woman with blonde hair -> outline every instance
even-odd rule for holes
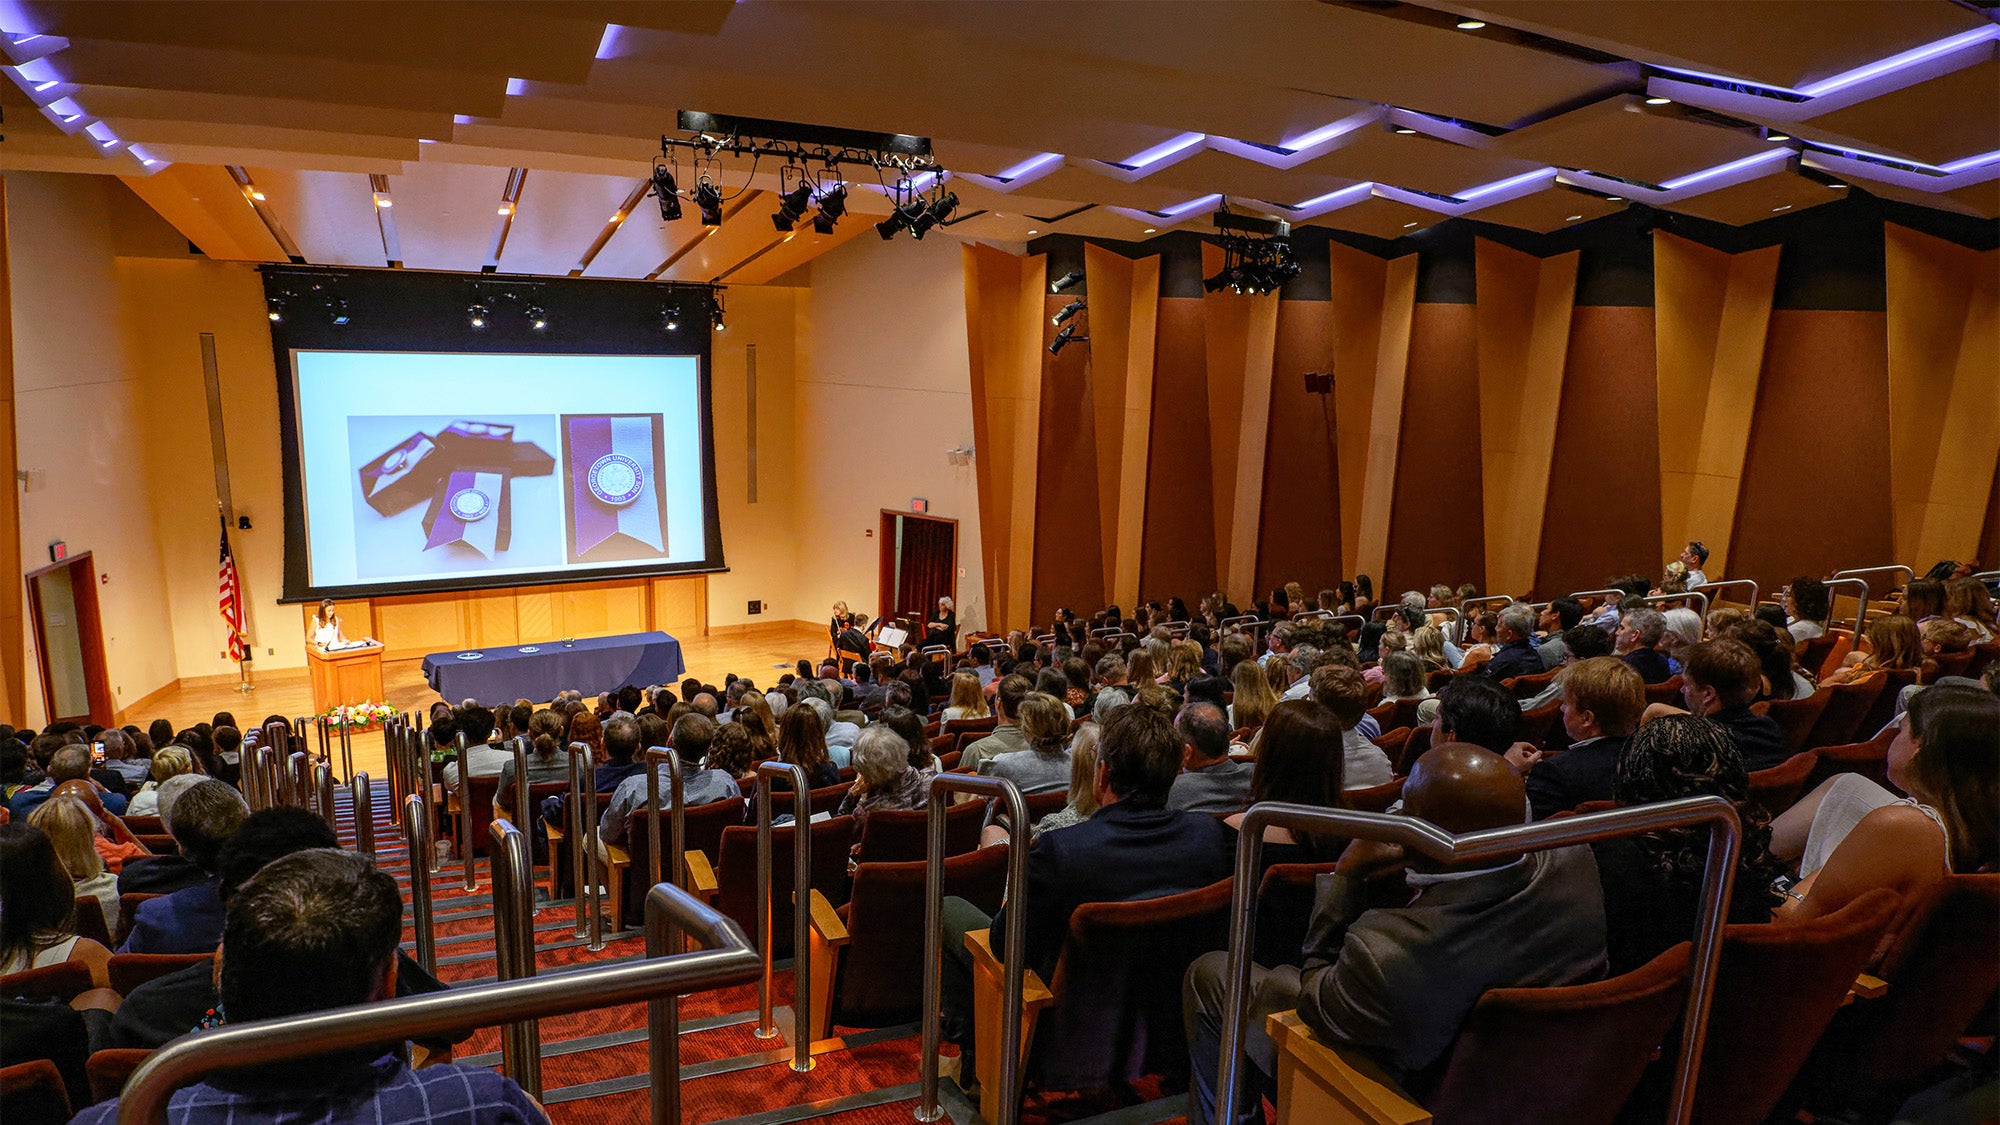
[[[1830,686],[1857,681],[1878,672],[1892,670],[1920,670],[1925,662],[1921,634],[1912,618],[1901,615],[1890,615],[1878,619],[1869,625],[1867,632],[1868,653],[1853,652],[1848,655],[1842,667],[1822,680],[1821,686]]]
[[[108,871],[95,845],[98,821],[81,799],[70,795],[59,795],[50,798],[29,815],[27,822],[47,835],[73,884],[74,898],[96,898],[108,931],[118,922],[120,902],[116,875]]]
[[[990,714],[978,678],[974,673],[961,671],[953,674],[950,702],[942,712],[942,721],[947,722],[961,720],[987,718]]]
[[[186,746],[172,745],[155,752],[151,760],[150,778],[129,801],[125,816],[158,816],[158,789],[167,779],[182,774],[195,772],[195,765],[191,751]]]
[[[777,729],[778,721],[768,698],[762,691],[751,689],[744,692],[738,703],[737,712],[738,720],[746,713],[755,713],[761,718],[767,729],[772,730]]]
[[[1383,683],[1385,673],[1383,664],[1390,655],[1405,653],[1410,643],[1410,634],[1398,631],[1385,632],[1378,642],[1377,662],[1363,669],[1363,681],[1374,686]],[[1426,628],[1435,628],[1427,625]]]
[[[1259,729],[1280,699],[1279,693],[1273,688],[1266,670],[1254,660],[1243,660],[1232,669],[1231,676],[1234,691],[1233,700],[1227,707],[1231,729]]]
[[[1444,646],[1444,637],[1442,631],[1434,625],[1427,624],[1410,633],[1407,639],[1406,650],[1423,662],[1426,672],[1443,670],[1450,666]]]
[[[1991,643],[2000,631],[1991,594],[1983,583],[1971,578],[1953,580],[1946,586],[1946,608],[1945,615],[1973,630],[1977,638],[1974,643],[1981,645]]]
[[[1199,644],[1190,639],[1173,642],[1169,650],[1165,683],[1177,692],[1183,692],[1188,683],[1201,675],[1202,648]]]

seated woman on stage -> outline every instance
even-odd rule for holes
[[[922,640],[922,646],[941,645],[956,649],[957,627],[954,603],[951,597],[941,597],[938,601],[937,609],[928,621]]]

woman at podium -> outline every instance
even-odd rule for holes
[[[321,602],[314,616],[310,643],[322,650],[331,650],[340,646],[345,642],[340,619],[334,612],[335,601],[328,597]]]

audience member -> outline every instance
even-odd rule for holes
[[[1763,684],[1762,668],[1755,653],[1740,641],[1724,638],[1689,646],[1683,670],[1682,697],[1687,704],[1686,713],[1711,719],[1728,729],[1749,771],[1754,772],[1780,764],[1787,758],[1783,732],[1772,718],[1749,711]],[[1683,712],[1664,704],[1651,704],[1646,710],[1646,720]]]
[[[930,777],[910,764],[910,744],[886,724],[874,724],[864,730],[854,749],[853,759],[857,777],[835,811],[838,816],[855,815],[859,830],[864,831],[870,813],[879,810],[922,810],[928,806]]]
[[[978,677],[970,671],[954,673],[950,702],[942,712],[941,719],[945,722],[986,718],[990,714]]]
[[[1572,745],[1561,754],[1545,758],[1537,751],[1527,755],[1526,789],[1533,819],[1540,820],[1590,801],[1613,799],[1615,775],[1627,742],[1645,709],[1644,681],[1628,663],[1602,655],[1568,664],[1557,675],[1563,725]],[[1518,766],[1523,764],[1521,753],[1510,750],[1507,757]]]
[[[808,788],[820,788],[839,784],[839,767],[829,758],[823,715],[826,705],[824,700],[814,699],[801,706],[788,711],[781,724],[777,750],[779,760],[799,766],[805,773]],[[789,782],[774,783],[773,789],[791,790]]]
[[[1329,707],[1311,700],[1286,701],[1273,711],[1260,738],[1246,806],[1273,800],[1329,808],[1341,807],[1343,784],[1342,724]],[[1287,828],[1272,827],[1264,829],[1263,865],[1292,862],[1316,862],[1333,857],[1320,854],[1328,839],[1310,835],[1301,838]],[[1244,816],[1240,812],[1224,819],[1230,827],[1239,829]]]
[[[76,962],[88,968],[94,986],[106,988],[109,953],[99,942],[77,936],[73,881],[50,837],[39,828],[21,821],[0,825],[0,976],[67,962]]]
[[[19,790],[9,801],[7,806],[11,819],[22,820],[51,795],[65,781],[81,780],[93,786],[107,811],[117,816],[127,811],[127,800],[123,793],[123,776],[110,771],[92,769],[90,746],[81,743],[61,744],[59,736],[41,735],[30,744],[31,753],[46,747],[52,750],[47,760],[46,775],[40,783]],[[56,740],[53,746],[46,740]]]
[[[1312,698],[1329,709],[1342,726],[1343,765],[1342,770],[1343,784],[1350,789],[1370,788],[1393,781],[1393,768],[1385,752],[1374,743],[1362,724],[1366,720],[1367,686],[1356,669],[1334,662],[1318,669],[1312,675]]]
[[[1475,676],[1458,676],[1448,682],[1440,693],[1438,710],[1432,724],[1432,746],[1450,743],[1467,743],[1487,749],[1496,754],[1505,754],[1514,744],[1521,721],[1521,709],[1510,693],[1495,681]]]
[[[1208,701],[1184,704],[1173,723],[1183,743],[1182,772],[1173,782],[1167,801],[1168,808],[1212,814],[1238,813],[1249,806],[1253,769],[1252,763],[1230,758],[1230,724],[1221,709]]]
[[[727,800],[743,800],[735,777],[721,770],[701,768],[719,725],[695,712],[680,717],[672,730],[671,747],[681,764],[684,807],[692,808]],[[621,781],[600,815],[598,830],[600,845],[620,845],[627,839],[631,817],[649,810],[664,811],[673,807],[669,767],[663,763],[654,767],[661,804],[657,810],[648,800],[648,783],[643,762],[638,773]]]
[[[205,778],[175,800],[168,826],[183,854],[200,868],[205,877],[176,891],[139,903],[131,930],[118,950],[123,953],[211,953],[222,937],[223,915],[219,894],[219,859],[227,843],[250,813],[241,795],[220,781]]]
[[[1830,593],[1824,583],[1805,575],[1800,575],[1791,580],[1782,593],[1782,603],[1789,619],[1787,627],[1794,639],[1800,643],[1824,636],[1830,612]]]
[[[96,843],[100,821],[80,798],[59,794],[45,802],[30,815],[28,822],[48,836],[73,884],[73,896],[78,900],[95,899],[107,934],[118,923],[120,904],[116,875],[107,870]]]
[[[1538,653],[1545,670],[1553,670],[1562,664],[1568,652],[1563,636],[1568,630],[1576,627],[1583,619],[1583,605],[1574,598],[1562,597],[1553,600],[1541,610],[1537,620],[1539,634]]]
[[[191,752],[184,746],[169,746],[155,753],[148,762],[150,777],[131,797],[125,814],[129,817],[158,816],[160,787],[173,777],[194,772],[195,765]]]
[[[238,889],[231,899],[225,942],[218,956],[219,1006],[229,1022],[246,1022],[366,1003],[396,995],[402,905],[396,882],[362,857],[328,848],[297,852],[267,864]],[[166,1118],[173,1123],[244,1119],[246,1111],[268,1120],[366,1120],[384,1125],[438,1121],[441,1115],[485,1123],[547,1123],[546,1115],[510,1081],[489,1069],[444,1063],[413,1070],[396,1054],[370,1048],[217,1074],[172,1094]],[[91,1108],[77,1119],[85,1125],[109,1125],[118,1115],[116,1101]]]
[[[1640,674],[1646,685],[1664,683],[1673,675],[1667,657],[1656,648],[1664,636],[1666,625],[1664,615],[1652,609],[1640,609],[1623,615],[1615,641],[1615,651],[1621,660]]]
[[[978,770],[985,761],[1001,754],[1026,750],[1027,744],[1019,726],[1018,712],[1022,702],[1033,690],[1032,680],[1020,675],[1011,674],[999,680],[995,694],[996,726],[990,735],[973,742],[965,749],[958,767]]]
[[[176,832],[174,810],[181,796],[208,779],[195,772],[175,776],[161,784],[157,801],[162,825],[170,836],[174,836],[179,854],[167,854],[129,858],[120,868],[118,884],[120,894],[168,894],[208,878],[202,864],[192,857],[195,851],[206,851],[211,857],[235,826],[227,817],[240,821],[242,810],[240,798],[234,813],[218,807],[218,802],[201,801],[190,808],[188,821]],[[213,813],[225,819],[215,824],[205,823]],[[213,840],[189,839],[220,832]]]
[[[1534,648],[1534,629],[1536,614],[1532,607],[1517,603],[1504,608],[1498,616],[1497,647],[1485,668],[1485,675],[1496,680],[1535,674],[1545,671],[1542,660]]]
[[[1026,749],[998,754],[979,763],[977,772],[1010,780],[1024,795],[1063,789],[1068,784],[1070,765],[1067,749],[1070,723],[1064,704],[1048,694],[1036,692],[1025,697],[1018,709],[1019,728]]]
[[[1334,874],[1320,876],[1303,967],[1254,968],[1249,990],[1247,1104],[1274,1093],[1275,1049],[1263,1025],[1268,1014],[1293,1008],[1319,1039],[1360,1050],[1395,1082],[1424,1069],[1448,1048],[1475,1001],[1490,987],[1557,987],[1600,978],[1607,960],[1602,896],[1588,849],[1580,845],[1472,864],[1446,865],[1391,845],[1358,840],[1343,854]],[[1434,747],[1417,761],[1404,791],[1405,813],[1459,834],[1522,823],[1526,806],[1522,780],[1501,758],[1478,747],[1450,743]],[[1190,968],[1182,993],[1193,1077],[1189,1097],[1189,1125],[1205,1125],[1214,1119],[1228,954],[1204,954]],[[1368,908],[1365,883],[1399,875],[1415,894],[1403,905]]]

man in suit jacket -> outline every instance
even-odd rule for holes
[[[1251,1088],[1237,1102],[1254,1116],[1259,1094],[1274,1092],[1275,1047],[1263,1028],[1266,1014],[1293,1008],[1319,1038],[1361,1050],[1398,1081],[1440,1059],[1480,995],[1489,988],[1569,985],[1599,978],[1606,967],[1604,905],[1590,849],[1578,845],[1450,871],[1421,855],[1404,856],[1398,846],[1356,840],[1331,876],[1321,876],[1302,968],[1253,969],[1245,1051]],[[1457,834],[1521,822],[1524,803],[1523,782],[1501,757],[1468,744],[1434,747],[1417,762],[1404,793],[1405,811]],[[1184,1007],[1193,1073],[1189,1101],[1189,1125],[1208,1125],[1215,1113],[1218,1058],[1227,974],[1227,953],[1210,953],[1194,962],[1184,987]],[[1414,893],[1404,905],[1369,909],[1364,884],[1375,877],[1399,872]]]
[[[1639,673],[1647,685],[1665,683],[1673,674],[1665,655],[1657,651],[1656,647],[1665,632],[1665,617],[1656,610],[1640,609],[1624,614],[1616,638],[1616,649],[1621,659]]]
[[[1234,858],[1234,833],[1211,815],[1166,808],[1167,797],[1181,766],[1183,742],[1168,716],[1152,706],[1128,705],[1107,716],[1100,739],[1095,786],[1100,808],[1087,821],[1038,837],[1026,860],[1025,962],[1046,981],[1052,979],[1072,912],[1087,903],[1149,899],[1202,888],[1230,876]],[[954,897],[944,900],[943,1006],[946,1032],[972,1058],[972,959],[963,941],[965,933],[990,928],[994,954],[1005,960],[1017,954],[1005,948],[1006,908],[990,919],[973,904]]]
[[[1207,701],[1186,703],[1176,717],[1175,726],[1183,742],[1183,772],[1173,782],[1167,801],[1170,808],[1213,814],[1235,813],[1246,809],[1250,803],[1253,764],[1233,760],[1230,755],[1230,727],[1221,707]]]
[[[1488,677],[1497,680],[1542,673],[1545,669],[1541,658],[1534,646],[1534,629],[1537,615],[1532,607],[1517,603],[1504,609],[1499,616],[1497,635],[1500,646],[1495,650],[1484,671]]]
[[[222,851],[246,821],[250,813],[239,792],[216,779],[202,779],[163,803],[163,820],[182,853],[200,877],[178,889],[140,904],[133,927],[119,951],[135,953],[211,953],[222,935],[223,909],[217,880]],[[131,890],[121,881],[121,894]]]
[[[1618,658],[1600,656],[1568,664],[1558,677],[1564,727],[1573,744],[1562,753],[1548,758],[1533,750],[1519,746],[1508,752],[1507,759],[1526,774],[1526,792],[1534,820],[1540,820],[1592,800],[1612,800],[1616,769],[1624,748],[1645,707],[1644,684],[1638,672]]]

